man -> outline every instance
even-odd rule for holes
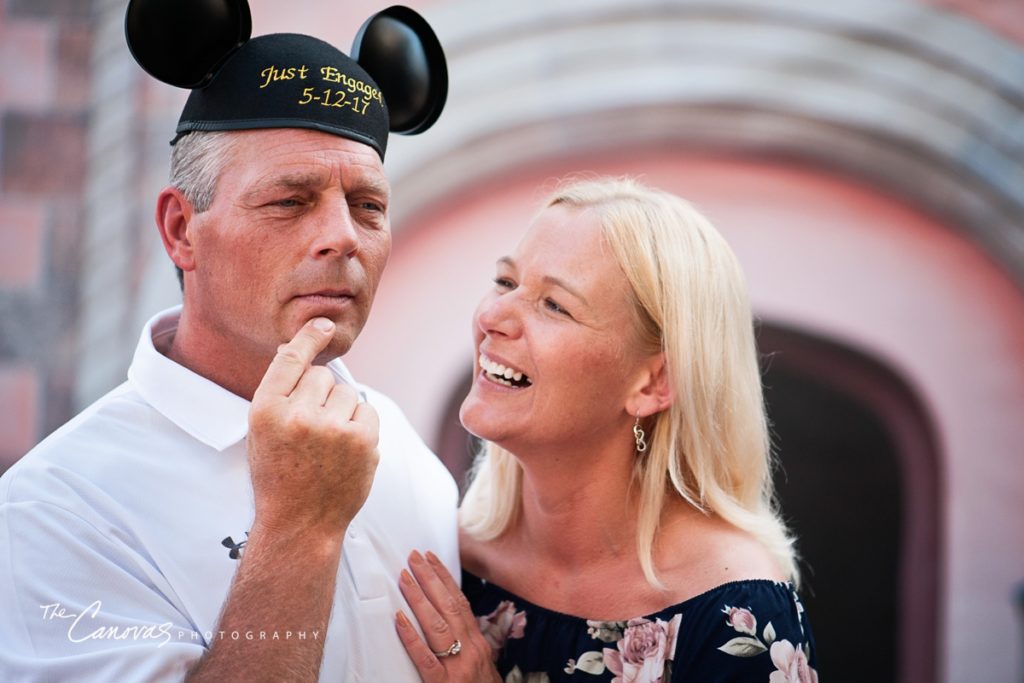
[[[389,399],[355,383],[340,360],[364,325],[390,249],[389,186],[382,165],[387,133],[387,110],[377,84],[348,56],[309,36],[271,34],[237,46],[209,82],[192,92],[178,127],[169,186],[157,198],[156,220],[164,246],[183,279],[183,305],[155,316],[143,332],[126,382],[42,442],[0,480],[0,680],[379,681],[417,680],[393,627],[394,613],[404,606],[396,581],[411,550],[433,550],[453,572],[457,566],[454,482]]]

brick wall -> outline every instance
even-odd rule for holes
[[[85,0],[9,0],[0,3],[0,407],[0,471],[23,454],[43,435],[70,418],[70,390],[74,380],[73,352],[77,305],[78,255],[82,230],[82,199],[85,175],[92,35],[91,1]]]

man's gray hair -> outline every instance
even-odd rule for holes
[[[230,153],[230,135],[224,132],[193,132],[181,138],[174,147],[171,158],[170,173],[170,184],[180,190],[196,212],[202,213],[208,209],[212,203],[217,182]]]
[[[193,132],[181,138],[174,146],[171,157],[170,170],[170,184],[181,192],[197,213],[205,212],[211,206],[218,181],[230,154],[232,140],[230,134],[223,132]],[[183,289],[183,272],[176,267],[179,283]]]

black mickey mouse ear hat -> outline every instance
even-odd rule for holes
[[[445,103],[448,84],[446,62],[442,48],[436,36],[423,17],[407,7],[396,5],[377,13],[365,22],[355,38],[351,56],[370,73],[383,89],[390,112],[390,130],[400,134],[417,134],[430,128],[440,115]]]
[[[299,34],[271,34],[251,39],[251,17],[246,0],[130,0],[126,14],[125,29],[129,50],[143,69],[155,78],[175,86],[192,89],[177,126],[174,142],[190,132],[289,127],[312,128],[362,142],[374,148],[383,160],[389,130],[401,134],[418,134],[428,129],[439,117],[447,96],[447,65],[441,45],[427,22],[412,9],[395,5],[370,17],[358,31],[350,57],[322,40]]]

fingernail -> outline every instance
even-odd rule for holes
[[[410,554],[410,560],[417,562],[423,562],[423,556],[417,550],[413,550]]]
[[[414,581],[411,575],[407,570],[403,569],[400,574],[400,581],[405,584],[409,586],[414,586]]]
[[[402,610],[396,612],[395,617],[398,625],[404,628],[408,628],[412,625]]]
[[[321,317],[313,319],[313,325],[319,330],[326,333],[331,332],[334,328],[334,323],[329,319]]]
[[[428,550],[426,553],[426,557],[429,562],[435,565],[442,565],[439,559],[433,552]]]

